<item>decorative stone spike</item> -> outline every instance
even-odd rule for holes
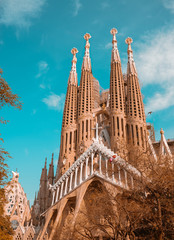
[[[85,41],[86,39],[85,51],[85,55],[83,60],[82,69],[84,69],[90,71],[91,71],[91,62],[89,52],[90,45],[89,40],[91,37],[92,36],[88,33],[87,32],[84,36]]]
[[[119,61],[120,63],[120,58],[117,46],[117,42],[116,37],[117,32],[118,32],[116,28],[112,28],[110,31],[111,35],[113,35],[112,46],[112,53],[111,62],[117,62]]]

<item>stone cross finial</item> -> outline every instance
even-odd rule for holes
[[[71,52],[73,55],[72,65],[72,69],[75,73],[76,71],[76,66],[77,60],[76,55],[78,52],[77,48],[73,48],[71,51]]]
[[[132,41],[133,43],[133,39],[129,37],[125,40],[126,45],[127,43],[128,45],[128,50],[127,48],[128,57],[128,65],[127,72],[134,74],[137,74],[137,72],[133,57],[133,52],[131,46]]]
[[[90,47],[89,40],[91,37],[92,36],[88,33],[87,32],[84,36],[84,38],[86,41],[85,50],[86,48],[85,55],[85,56],[89,57],[89,49]]]
[[[116,28],[112,28],[110,31],[111,35],[113,35],[112,44],[112,53],[111,62],[120,62],[120,58],[117,46],[117,42],[116,37],[117,32],[118,32]]]
[[[87,32],[84,36],[84,38],[87,42],[91,37],[92,36],[88,33]]]
[[[116,28],[112,28],[110,31],[111,35],[113,35],[113,41],[116,41],[116,35],[118,32]]]
[[[72,64],[70,73],[69,80],[68,82],[72,84],[77,84],[77,79],[76,66],[77,60],[76,55],[78,52],[77,48],[73,48],[71,51],[71,52],[73,55]]]
[[[76,55],[78,52],[77,48],[73,48],[71,51],[71,53],[74,55],[72,56],[76,56]]]
[[[91,71],[91,63],[90,59],[89,52],[90,45],[89,40],[91,37],[92,36],[88,33],[87,32],[84,36],[84,38],[86,41],[85,50],[85,54],[82,66],[82,69],[85,69]]]
[[[125,40],[126,45],[127,43],[128,45],[128,53],[131,52],[132,52],[131,45],[131,44],[133,41],[133,39],[129,37]]]
[[[95,137],[98,142],[99,136],[98,135],[99,129],[103,128],[101,127],[100,126],[99,128],[98,123],[96,123],[96,127],[94,128],[92,128],[92,130],[96,130],[96,137]]]
[[[133,39],[129,37],[125,40],[126,44],[130,45],[133,41]]]

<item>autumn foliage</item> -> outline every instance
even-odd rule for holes
[[[8,152],[2,147],[3,139],[4,138],[0,138],[0,239],[3,240],[10,240],[12,239],[13,231],[11,227],[10,221],[8,217],[4,215],[4,205],[6,201],[5,195],[4,184],[5,186],[8,182],[8,169],[7,160],[10,156]],[[0,76],[0,109],[5,106],[5,105],[14,107],[20,110],[22,106],[18,96],[15,94],[13,94],[11,89],[7,82]],[[0,122],[0,123],[5,124],[8,122],[2,118],[1,117]],[[0,74],[2,74],[2,70],[0,70]]]
[[[172,159],[166,156],[156,162],[150,154],[144,160],[143,169],[141,165],[142,175],[141,179],[136,179],[136,183],[137,187],[132,190],[124,190],[114,195],[113,194],[114,190],[106,194],[101,184],[97,184],[92,188],[87,201],[86,207],[81,210],[75,225],[74,236],[78,239],[98,239],[97,236],[102,235],[106,239],[118,240],[120,239],[125,240],[129,239],[130,240],[169,240],[174,239],[174,179]]]

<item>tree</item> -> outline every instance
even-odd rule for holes
[[[153,162],[149,159],[144,166],[144,173],[146,173],[146,177],[144,177],[139,185],[139,189],[129,192],[130,191],[125,192],[121,197],[123,204],[125,201],[125,208],[129,214],[130,220],[130,224],[137,220],[134,226],[134,233],[137,239],[156,239],[160,240],[165,239],[174,239],[174,206],[173,202],[174,196],[174,181],[173,166],[169,163],[171,163],[171,159],[167,157],[164,157],[161,162],[159,158],[157,162],[153,161]]]
[[[159,158],[157,162],[153,159],[151,155],[147,154],[146,156],[141,155],[142,164],[140,164],[140,170],[142,173],[142,178],[135,180],[137,187],[132,190],[125,190],[119,193],[115,196],[110,192],[108,197],[102,193],[101,195],[92,199],[91,194],[88,199],[88,203],[92,202],[91,209],[83,210],[80,214],[75,226],[75,231],[76,239],[96,239],[96,232],[100,233],[106,239],[125,239],[136,240],[144,239],[160,240],[164,239],[167,240],[174,239],[174,205],[173,201],[174,197],[174,179],[172,159],[166,156],[161,159]],[[137,165],[137,157],[136,160]]]
[[[10,240],[12,239],[13,231],[11,227],[10,221],[8,217],[4,215],[4,206],[6,201],[5,194],[4,185],[7,184],[8,180],[8,171],[7,158],[11,158],[8,152],[2,147],[3,139],[4,138],[0,138],[1,143],[0,146],[0,232],[1,240]],[[18,95],[12,93],[12,91],[10,87],[6,81],[2,78],[1,73],[2,75],[2,70],[0,70],[0,109],[6,105],[11,106],[15,108],[20,109],[22,108],[22,105],[19,99]],[[6,124],[8,122],[2,118],[0,120],[1,125],[2,124]]]

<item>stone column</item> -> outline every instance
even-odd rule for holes
[[[52,204],[51,205],[55,204],[54,203],[55,197],[55,189],[53,192]]]
[[[131,184],[132,190],[134,187],[133,177],[131,175]]]
[[[108,178],[108,159],[105,160],[106,173],[106,178]]]
[[[64,181],[62,181],[61,186],[60,199],[62,198],[63,190],[64,185]]]
[[[60,187],[58,185],[57,190],[56,199],[56,203],[58,200],[58,196]]]
[[[83,166],[83,162],[81,162],[80,167],[80,185],[82,182],[82,176]]]
[[[67,193],[67,189],[68,181],[69,177],[67,176],[66,176],[66,180],[65,187],[64,195],[68,194]]]
[[[75,178],[74,189],[77,185],[77,177],[78,167],[76,165],[75,174]]]
[[[85,179],[87,179],[88,175],[88,162],[89,158],[86,158],[86,162],[85,175]]]
[[[115,181],[114,172],[114,163],[110,163],[112,164],[112,181]]]
[[[124,170],[125,182],[125,187],[127,188],[128,187],[127,182],[127,171]]]
[[[94,153],[91,153],[91,176],[93,173],[93,161]]]
[[[101,153],[99,153],[99,174],[101,175],[102,174],[101,167]]]
[[[69,192],[72,190],[72,182],[73,172],[71,172],[70,175],[70,179]]]
[[[118,175],[119,179],[119,184],[121,184],[121,178],[120,167],[118,165],[118,173],[119,177]]]

